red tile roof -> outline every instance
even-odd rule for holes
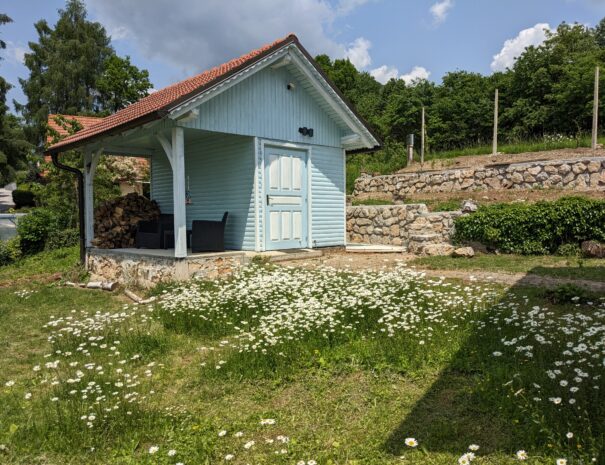
[[[82,116],[58,114],[49,114],[47,122],[47,126],[49,130],[47,133],[47,143],[51,144],[57,135],[62,138],[69,135],[69,130],[63,125],[61,120],[65,120],[69,125],[72,121],[76,121],[81,126],[81,130],[86,129],[100,122],[104,118],[102,117]]]
[[[115,113],[102,119],[98,124],[85,128],[53,145],[47,149],[47,153],[54,153],[71,149],[83,141],[92,137],[115,130],[122,130],[135,125],[161,118],[163,112],[194,95],[204,89],[226,78],[232,74],[262,58],[266,55],[290,43],[298,43],[298,39],[293,33],[285,37],[242,56],[190,78],[164,88],[151,94]]]

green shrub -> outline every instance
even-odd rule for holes
[[[14,201],[16,208],[31,207],[35,206],[35,197],[34,193],[28,190],[21,189],[17,189],[12,192],[13,203]]]
[[[13,263],[18,260],[21,256],[19,240],[18,236],[5,241],[0,241],[0,266],[4,266],[9,265]]]
[[[66,229],[69,220],[48,209],[42,208],[38,208],[33,210],[27,215],[20,219],[17,226],[17,230],[20,240],[20,248],[23,254],[28,254],[36,253],[44,249],[45,244],[50,237]]]
[[[582,253],[580,245],[573,243],[569,243],[560,245],[556,251],[556,255],[560,256],[571,257],[579,257]]]
[[[74,246],[79,244],[79,233],[78,229],[66,229],[61,231],[57,231],[49,235],[45,245],[45,250],[54,250]]]
[[[488,247],[505,253],[530,254],[546,254],[555,253],[564,243],[579,246],[582,241],[589,240],[605,241],[605,201],[571,197],[567,197],[551,202],[544,201],[533,204],[520,203],[498,204],[481,207],[475,214],[458,218],[455,223],[456,229],[455,238],[458,242],[477,241]]]

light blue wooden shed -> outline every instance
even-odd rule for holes
[[[146,156],[151,161],[151,197],[158,202],[163,213],[173,213],[175,220],[175,257],[187,257],[186,232],[194,219],[220,219],[224,211],[229,212],[224,242],[228,249],[254,251],[343,246],[346,241],[345,160],[347,151],[373,148],[379,145],[378,139],[328,79],[293,34],[285,38],[196,76],[158,91],[49,148],[51,154],[77,148],[85,151],[86,242],[90,248],[94,236],[92,212],[94,173],[100,154]]]

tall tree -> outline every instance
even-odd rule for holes
[[[6,97],[8,92],[12,86],[0,75],[0,187],[5,184],[14,180],[17,169],[24,167],[25,158],[31,146],[24,140],[22,128],[19,119],[10,113],[6,101]],[[5,14],[0,14],[0,25],[4,25],[13,21]],[[0,39],[0,50],[6,49],[6,43]]]
[[[149,90],[152,86],[149,80],[149,74],[147,70],[142,70],[131,64],[129,55],[123,58],[116,55],[112,55],[105,62],[104,70],[97,83],[97,87],[100,95],[100,103],[103,109],[111,112],[115,112],[147,95]]]
[[[30,53],[25,54],[25,64],[30,73],[28,79],[19,79],[28,103],[19,107],[31,129],[31,141],[41,146],[44,140],[46,120],[49,113],[85,114],[99,111],[97,82],[105,68],[105,61],[114,53],[105,30],[100,23],[88,21],[84,3],[80,0],[68,0],[64,9],[59,10],[59,19],[52,29],[44,19],[34,24],[38,35],[38,42],[29,42]]]

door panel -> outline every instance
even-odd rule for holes
[[[265,185],[266,217],[265,250],[272,250],[307,247],[307,178],[307,155],[305,151],[292,150],[265,146]]]

